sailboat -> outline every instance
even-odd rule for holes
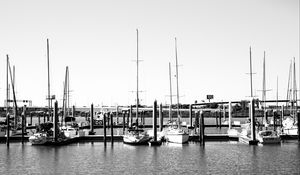
[[[138,120],[139,102],[139,97],[138,74],[138,64],[140,60],[139,61],[138,48],[138,29],[136,30],[137,34],[137,61],[136,59],[137,65],[137,81],[136,100],[136,122],[134,126],[131,126],[124,135],[123,138],[123,143],[127,144],[138,145],[148,144],[148,142],[150,139],[149,135],[141,128],[139,128],[138,124]]]
[[[280,143],[281,140],[280,137],[276,131],[270,129],[269,130],[266,126],[265,129],[258,131],[257,136],[257,140],[262,144],[268,144],[272,143],[272,144],[276,143]],[[268,125],[267,121],[268,122],[266,111],[266,85],[265,60],[265,53],[264,51],[263,68],[263,84],[262,97],[264,113],[265,116],[264,117],[263,123],[267,126]],[[275,121],[273,121],[273,125],[275,126]]]
[[[171,114],[170,116],[170,122],[168,127],[166,131],[165,132],[165,139],[169,142],[183,144],[183,143],[187,143],[189,138],[189,134],[184,130],[182,129],[180,120],[181,118],[179,110],[179,96],[178,77],[178,69],[177,50],[177,41],[175,37],[175,48],[176,66],[176,75],[177,93],[177,121],[174,120],[173,122]],[[171,101],[170,112],[172,109],[172,99]],[[170,69],[171,69],[169,65],[169,72],[171,72]],[[170,87],[171,85],[171,77],[170,79]],[[172,96],[170,95],[171,97],[169,98],[172,98]],[[172,92],[170,92],[171,95]],[[171,87],[170,90],[171,91]]]
[[[290,65],[289,78],[288,87],[287,98],[290,102],[290,115],[284,118],[282,122],[282,134],[285,135],[297,135],[298,133],[298,128],[296,119],[297,109],[297,96],[296,77],[295,58],[294,58]],[[287,105],[288,107],[288,102]]]
[[[48,145],[59,144],[63,143],[68,139],[63,132],[59,129],[57,134],[58,138],[57,142],[55,142],[54,133],[55,128],[53,123],[49,121],[45,122],[47,123],[41,123],[37,128],[35,133],[29,137],[29,142],[33,145]],[[50,83],[49,64],[49,41],[47,38],[47,56],[48,76],[48,94],[47,98],[48,102],[48,108],[49,116],[51,116],[51,100],[54,98],[50,97]]]

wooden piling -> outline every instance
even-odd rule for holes
[[[280,121],[280,126],[282,129],[282,123],[284,116],[284,106],[282,104],[281,108],[281,112]]]
[[[250,112],[251,128],[251,142],[250,140],[249,144],[257,145],[257,143],[258,143],[256,139],[255,124],[255,109],[254,100],[253,98],[250,102]]]
[[[76,113],[74,104],[72,107],[72,117],[75,117],[76,114],[74,113]]]
[[[153,131],[154,137],[153,138],[154,142],[157,142],[157,102],[155,99],[153,107]]]
[[[110,113],[111,125],[111,141],[113,144],[114,139],[113,128],[113,113]]]
[[[219,126],[218,121],[218,116],[217,112],[214,112],[215,117],[216,121],[216,128],[220,127]]]
[[[116,106],[116,120],[117,126],[119,123],[119,113],[118,106]]]
[[[47,114],[43,113],[43,120],[44,122],[43,123],[47,122],[46,121],[46,115]],[[49,115],[50,115],[50,114],[49,113]]]
[[[276,121],[277,113],[273,111],[273,130],[276,131]]]
[[[132,113],[133,107],[134,106],[130,105],[129,118],[130,116],[130,122],[129,126],[132,127],[133,119]]]
[[[163,116],[162,103],[160,103],[159,108],[159,131],[161,132],[163,129]]]
[[[298,140],[300,143],[300,113],[297,113],[297,119],[298,133]]]
[[[130,116],[129,118],[130,114],[130,110],[129,110],[126,112],[127,116],[127,123],[126,121],[127,125],[127,128],[129,128],[130,124],[129,125],[129,120]]]
[[[54,142],[57,142],[59,129],[58,126],[58,103],[59,102],[55,101],[54,106]]]
[[[125,133],[125,120],[126,112],[123,112],[123,136]]]
[[[40,114],[38,112],[38,126],[41,124],[40,119]],[[44,112],[43,111],[43,113],[44,113]]]
[[[192,104],[190,104],[189,107],[189,119],[190,127],[192,127]]]
[[[200,127],[199,125],[200,129],[200,134],[199,132],[200,136],[199,135],[200,138],[200,144],[201,142],[204,147],[205,145],[205,138],[204,134],[205,136],[204,131],[205,131],[204,118],[203,112],[201,110],[199,117],[200,117],[199,121],[200,123]]]
[[[32,112],[30,112],[30,124],[32,127]]]
[[[229,130],[232,129],[232,121],[231,123],[232,117],[232,106],[231,102],[229,102],[228,109],[228,117],[229,129],[228,127]]]
[[[221,130],[222,124],[222,120],[221,122],[222,118],[222,113],[220,109],[219,114],[219,126]]]
[[[104,138],[103,142],[104,141],[105,144],[106,142],[106,121],[107,115],[108,114],[104,113],[103,122],[103,128]]]
[[[6,140],[7,147],[9,147],[10,133],[10,116],[8,112],[7,113],[6,118],[7,126],[7,130],[6,135],[7,133]]]
[[[94,109],[93,104],[91,104],[90,117],[90,130],[89,135],[94,135],[95,134],[94,129]]]
[[[21,141],[23,145],[24,143],[24,131],[26,128],[25,122],[26,118],[25,117],[26,113],[25,115],[26,111],[26,107],[24,104],[22,114],[21,113],[22,123],[21,121],[22,126],[22,136]]]

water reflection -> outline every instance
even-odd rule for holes
[[[0,144],[0,174],[38,174],[123,174],[178,174],[182,173],[191,174],[261,174],[295,174],[299,172],[300,155],[299,142],[278,145],[250,146],[237,143],[223,142],[207,142],[205,147],[197,143],[190,143],[186,145],[166,143],[159,147],[139,146],[126,145],[120,142],[116,142],[112,144],[105,144],[102,142],[80,143],[59,147],[32,146],[28,144],[23,145],[12,143],[8,149],[5,144]]]

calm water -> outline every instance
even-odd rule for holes
[[[300,174],[300,144],[296,141],[289,141],[280,145],[252,146],[242,144],[235,142],[207,142],[204,148],[197,143],[190,143],[185,145],[169,144],[165,144],[159,147],[139,146],[132,146],[117,142],[112,145],[108,142],[106,147],[103,142],[73,144],[66,146],[56,147],[32,146],[28,143],[22,145],[19,143],[11,143],[9,150],[5,144],[0,144],[0,174]]]

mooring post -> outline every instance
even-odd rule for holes
[[[268,113],[269,112],[265,111],[265,122],[266,126],[265,124],[266,127],[268,123]],[[266,128],[267,130],[267,127]]]
[[[202,140],[203,142],[202,137],[201,124],[201,120],[202,116],[201,118],[203,112],[201,111],[200,111],[197,120],[198,118],[198,122],[195,123],[197,124],[196,127],[198,127],[199,131],[199,140],[200,144],[202,144]]]
[[[190,104],[189,107],[189,119],[190,127],[192,127],[192,104]]]
[[[256,140],[255,125],[255,112],[254,99],[251,99],[250,104],[250,111],[251,109],[250,113],[251,127],[251,138],[254,143]]]
[[[57,142],[58,134],[59,131],[58,126],[58,103],[59,102],[55,101],[54,106],[54,142]]]
[[[10,133],[10,117],[9,113],[7,113],[6,118],[7,125],[7,129],[6,136],[7,134],[6,138],[6,142],[8,148],[9,147],[9,143]]]
[[[232,104],[233,103],[229,102],[228,109],[228,119],[229,129],[228,127],[229,130],[232,129],[232,121],[231,123],[232,115]]]
[[[273,130],[276,131],[276,120],[277,112],[274,112],[273,110]]]
[[[126,121],[127,125],[127,128],[129,128],[129,120],[130,110],[129,110],[126,112],[127,116],[127,121],[126,119],[127,123]]]
[[[217,112],[214,112],[215,117],[216,121],[216,128],[218,128],[218,116]]]
[[[106,121],[107,115],[108,114],[104,113],[103,124],[103,129],[104,137],[103,140],[105,144],[106,142]]]
[[[282,129],[282,123],[284,116],[284,106],[282,104],[281,108],[281,112],[280,121],[280,126]]]
[[[132,113],[133,107],[134,106],[130,105],[129,118],[130,116],[130,125],[128,126],[132,127],[133,120],[132,115],[133,111]]]
[[[200,135],[203,146],[205,146],[205,136],[204,131],[205,131],[204,116],[202,110],[200,113]]]
[[[43,113],[43,120],[44,122],[43,123],[47,122],[46,121],[46,115],[47,114]],[[49,115],[50,115],[50,114],[49,113]]]
[[[117,122],[116,120],[117,126],[119,123],[119,113],[118,106],[116,106],[116,118]]]
[[[115,141],[114,140],[113,127],[114,126],[113,123],[113,114],[111,111],[110,115],[111,125],[111,142]]]
[[[123,114],[123,136],[125,133],[125,118],[126,112],[124,110],[122,114]]]
[[[157,102],[155,99],[153,107],[153,130],[154,138],[153,139],[155,143],[157,140],[157,119],[156,121],[157,117]]]
[[[91,104],[90,117],[90,130],[89,135],[94,135],[95,134],[94,129],[94,111],[93,104]]]
[[[300,143],[300,113],[297,113],[297,118],[298,132],[298,140]]]
[[[32,112],[30,112],[30,124],[32,127]]]
[[[38,127],[40,124],[40,113],[38,113]],[[43,111],[43,113],[44,113],[44,112]]]
[[[159,131],[161,132],[163,129],[163,116],[162,103],[160,103],[159,108]]]
[[[75,117],[76,113],[75,115],[76,112],[74,104],[72,107],[72,116]]]
[[[221,130],[222,124],[222,120],[221,122],[222,116],[222,111],[220,109],[219,114],[219,126]]]
[[[23,145],[24,143],[24,130],[26,129],[25,120],[26,107],[24,104],[22,114],[21,115],[22,121],[21,125],[22,123],[22,137],[21,140]]]
[[[194,133],[197,133],[197,129],[199,125],[199,114],[200,112],[199,111],[195,111],[195,115],[194,128]]]

